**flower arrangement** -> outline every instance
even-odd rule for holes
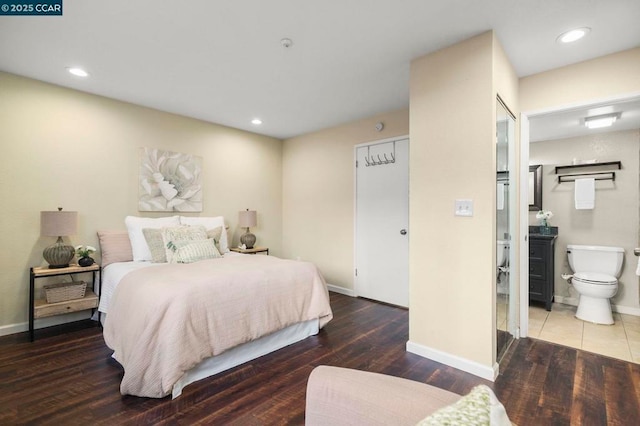
[[[536,217],[540,222],[540,226],[548,227],[549,225],[548,221],[553,217],[553,213],[551,211],[545,210],[540,210],[540,211],[536,213]]]
[[[96,251],[96,247],[79,245],[75,247],[76,254],[78,258],[90,257],[90,255]]]

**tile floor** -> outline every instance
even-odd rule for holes
[[[596,353],[631,362],[640,363],[640,317],[625,314],[613,313],[615,325],[601,325],[585,322],[574,317],[576,307],[562,304],[554,303],[551,312],[546,311],[544,307],[530,306],[529,311],[529,336],[535,338]]]

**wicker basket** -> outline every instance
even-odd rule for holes
[[[74,281],[48,285],[43,286],[46,296],[47,303],[54,303],[83,298],[85,295],[87,284],[85,281]]]

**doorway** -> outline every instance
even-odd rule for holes
[[[633,328],[640,324],[640,309],[637,304],[638,278],[634,273],[637,262],[632,249],[638,246],[638,206],[640,196],[638,189],[638,136],[639,122],[633,123],[634,117],[640,116],[640,94],[636,93],[627,96],[604,99],[572,106],[525,113],[522,118],[521,198],[520,203],[522,221],[521,236],[521,267],[528,261],[527,238],[528,225],[538,225],[534,210],[529,214],[530,188],[526,187],[529,164],[540,164],[543,193],[539,209],[553,211],[551,226],[558,226],[555,261],[555,302],[550,312],[535,306],[529,307],[529,267],[521,268],[521,335],[527,336],[634,362],[640,362],[637,354],[640,349],[640,341],[623,338],[639,333]],[[572,273],[567,261],[566,248],[568,244],[617,246],[625,248],[625,258],[617,296],[611,299],[616,325],[604,326],[587,323],[575,319],[575,310],[580,296],[560,275]],[[561,184],[555,170],[556,166],[586,165],[593,161],[605,162],[611,159],[622,160],[622,170],[616,172],[615,181],[600,179],[596,185],[596,208],[589,211],[575,210],[573,201],[574,183],[563,179]],[[619,120],[608,129],[589,130],[585,127],[584,117],[619,112]],[[634,185],[633,194],[626,192],[630,185]],[[616,209],[615,213],[609,213],[608,209]]]
[[[356,166],[355,215],[355,289],[358,296],[408,308],[409,298],[409,247],[408,243],[409,181],[409,138],[403,137],[359,145],[355,147]]]

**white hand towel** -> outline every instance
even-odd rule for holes
[[[581,179],[575,179],[575,209],[594,209],[595,203],[595,178],[583,178]]]
[[[503,210],[504,208],[504,199],[505,187],[504,183],[497,183],[497,201],[496,199],[497,206],[497,210]]]
[[[640,276],[640,256],[638,259],[638,263],[636,271],[636,275]]]

